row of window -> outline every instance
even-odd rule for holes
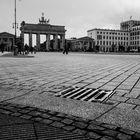
[[[128,37],[119,37],[109,36],[105,36],[97,35],[97,39],[108,39],[112,40],[110,39],[115,40],[113,39],[118,40],[128,40]]]
[[[97,31],[97,34],[105,34],[118,35],[128,35],[128,33],[124,33],[116,32],[107,32],[99,31],[101,32]]]
[[[138,40],[140,37],[138,36],[134,36],[136,37],[130,37],[130,40]]]
[[[138,32],[132,32],[131,31],[130,36],[140,35],[140,31],[136,31]]]
[[[140,43],[139,41],[134,41],[130,42],[130,45],[139,45]]]
[[[121,45],[128,46],[128,42],[118,42],[106,41],[97,41],[97,45],[110,45],[108,46],[115,45]]]

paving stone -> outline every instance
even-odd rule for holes
[[[121,96],[125,95],[129,93],[128,90],[116,90],[116,91],[115,95],[120,96]]]
[[[61,128],[65,126],[63,123],[55,121],[55,123],[54,121],[51,125],[55,127],[60,127]]]
[[[66,124],[70,124],[73,123],[73,120],[68,119],[65,119],[61,121]]]
[[[139,90],[135,89],[133,90],[129,93],[126,94],[125,97],[136,98],[140,95],[140,88]]]
[[[15,116],[17,117],[23,115],[20,113],[13,113],[10,115]]]
[[[87,135],[89,137],[93,139],[93,140],[97,140],[97,139],[101,138],[101,136],[93,132],[88,132]]]
[[[115,105],[121,103],[119,101],[111,100],[107,100],[106,103],[110,105],[114,105],[115,107]]]
[[[39,122],[43,120],[41,117],[35,117],[33,118],[30,119],[34,121],[39,121]]]
[[[130,99],[126,102],[129,103],[137,105],[140,105],[140,100],[138,99]]]
[[[30,110],[23,109],[18,112],[25,114],[30,112]]]
[[[0,109],[0,113],[7,114],[7,115],[13,113],[11,111]]]
[[[129,135],[133,135],[135,132],[127,129],[121,128],[119,131]]]
[[[105,131],[101,131],[101,133],[108,136],[115,137],[117,136],[118,132],[113,130],[103,130]]]
[[[120,140],[131,140],[131,136],[130,135],[122,134],[124,133],[119,133],[116,138]]]
[[[89,123],[90,121],[89,120],[85,118],[81,118],[77,117],[78,118],[74,120],[80,121],[85,123]]]
[[[68,131],[71,131],[75,129],[75,127],[73,126],[65,126],[62,128]]]
[[[116,130],[117,128],[117,126],[116,125],[108,124],[102,124],[101,126],[109,129]]]
[[[25,115],[21,115],[20,117],[26,119],[30,119],[32,116],[24,114]]]
[[[57,117],[53,116],[55,117],[50,117],[51,120],[57,121],[61,121],[63,119],[58,117]]]
[[[73,129],[73,133],[80,134],[80,135],[84,135],[88,132],[87,131],[79,129],[75,129],[74,131]]]
[[[134,105],[126,103],[119,103],[121,104],[117,105],[117,107],[125,109],[131,110],[137,105]]]
[[[56,116],[64,118],[66,115],[67,114],[60,113],[59,112]]]
[[[36,109],[33,107],[27,107],[26,109],[32,111]]]
[[[34,116],[39,116],[43,113],[36,111],[30,111],[32,112],[28,113],[29,115]]]
[[[107,136],[103,136],[103,137],[99,139],[101,140],[117,140],[115,138]]]
[[[88,124],[81,122],[75,122],[74,121],[73,126],[83,129],[86,128]]]
[[[123,97],[115,95],[114,95],[109,99],[112,100],[113,100],[121,102],[124,102],[129,99],[127,97]]]
[[[102,125],[102,122],[93,120],[89,122],[91,123],[89,124],[101,125]]]
[[[53,111],[49,111],[47,112],[51,115],[57,115],[59,113],[54,111]]]
[[[101,131],[106,129],[103,127],[92,124],[90,124],[87,128],[87,129],[92,130],[100,130]]]
[[[47,119],[42,119],[41,122],[46,124],[50,124],[54,121]]]
[[[51,116],[45,113],[44,113],[40,115],[41,117],[46,118],[50,118]]]

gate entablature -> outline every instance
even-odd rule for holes
[[[66,26],[59,26],[47,24],[33,24],[25,23],[24,21],[24,26],[22,22],[20,30],[25,33],[34,32],[34,33],[37,32],[38,33],[39,32],[43,33],[42,32],[46,33],[50,33],[50,31],[52,35],[54,32],[54,35],[57,31],[58,34],[65,34],[65,30],[66,32],[65,27]]]
[[[63,26],[53,25],[49,24],[49,20],[44,19],[44,15],[42,13],[42,17],[43,18],[39,19],[39,23],[37,24],[33,24],[27,23],[23,21],[21,24],[20,31],[21,29],[21,36],[24,44],[24,34],[29,34],[29,45],[31,48],[32,44],[32,34],[36,34],[36,47],[37,45],[39,51],[40,47],[40,36],[41,34],[45,34],[46,36],[46,50],[49,50],[50,46],[50,36],[53,35],[54,43],[54,50],[58,50],[58,34],[60,37],[60,41],[61,39],[60,44],[61,42],[60,48],[63,49],[65,41],[65,35],[66,29],[65,31],[65,26]]]

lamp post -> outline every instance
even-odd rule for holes
[[[17,19],[16,15],[16,11],[17,13],[16,8],[16,0],[13,2],[15,2],[14,5],[14,12],[15,22],[13,23],[13,27],[15,30],[14,42],[13,49],[14,55],[15,57],[18,53],[17,46],[16,48],[17,42],[17,30],[18,26],[17,21],[16,17]]]
[[[13,27],[15,30],[15,35],[14,42],[15,40],[14,44],[16,45],[17,32],[18,24],[17,22],[16,11],[17,13],[16,8],[16,0],[15,0],[14,7],[14,14],[15,22],[13,23]]]

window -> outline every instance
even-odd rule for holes
[[[102,35],[97,35],[97,39],[100,40],[102,39]]]
[[[108,45],[108,41],[106,41],[106,45]]]

